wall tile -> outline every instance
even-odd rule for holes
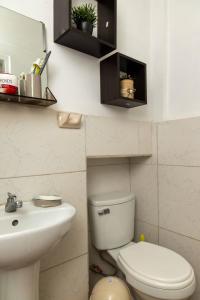
[[[87,236],[87,211],[86,178],[86,172],[75,172],[77,173],[72,173],[49,175],[28,177],[9,179],[0,179],[0,199],[6,200],[6,193],[9,191],[17,194],[19,199],[26,201],[31,200],[36,194],[56,194],[61,195],[64,200],[76,207],[77,213],[71,229],[62,242],[45,257],[42,259],[42,269],[58,264],[87,252],[88,245]]]
[[[57,125],[57,112],[51,109],[23,107],[18,105],[7,105],[1,104],[0,117],[0,135],[1,139],[0,156],[1,165],[0,168],[0,178],[16,177],[20,176],[46,174],[56,173],[80,170],[86,170],[85,153],[85,139],[84,126],[79,130],[60,129]]]
[[[172,121],[160,123],[158,126],[158,144],[159,154],[158,158],[159,164],[176,165],[196,166],[200,166],[200,118],[188,118],[190,119]]]
[[[200,174],[200,167],[192,167],[170,166],[159,166],[159,217],[160,221],[159,222],[161,227],[195,238],[200,240],[200,220],[199,216],[200,206],[200,186],[199,182]]]
[[[168,231],[163,229],[160,229],[159,234],[159,244],[163,246],[173,250],[178,253],[184,257],[190,262],[194,269],[197,282],[197,287],[195,293],[191,298],[190,300],[199,300],[200,298],[200,254],[199,256],[200,250],[200,242],[196,240],[171,232]]]
[[[155,225],[159,224],[158,223],[158,210],[157,187],[157,166],[155,165],[135,164],[131,164],[131,190],[136,196],[136,219]]]
[[[139,155],[143,152],[143,154],[151,154],[151,124],[118,119],[101,117],[90,117],[86,117],[86,152],[88,157],[103,157],[116,156],[120,157]]]
[[[149,122],[138,122],[139,134],[138,132],[139,144],[139,154],[141,155],[152,154],[152,124]]]
[[[158,244],[158,226],[156,226],[140,221],[136,220],[135,223],[135,234],[134,241],[137,242],[140,240],[140,235],[143,234],[145,235],[145,241],[156,244]]]
[[[118,119],[114,119],[102,117],[86,117],[86,152],[88,157],[93,157],[114,156],[121,156],[130,155],[138,152],[139,148],[138,141],[138,123],[136,122],[126,121]]]
[[[70,261],[66,263],[50,269],[41,273],[40,278],[40,300],[64,300],[68,299],[73,300],[88,300],[88,257],[89,256],[85,255]]]
[[[95,158],[91,159],[87,159],[87,166],[89,167],[94,166],[111,165],[128,164],[129,164],[130,160],[129,158],[100,158],[98,159]]]
[[[93,195],[110,192],[117,191],[130,191],[130,180],[129,165],[122,164],[124,165],[103,166],[89,167],[88,170],[87,175],[88,195]]]
[[[150,153],[152,152],[152,155],[150,156],[144,156],[131,158],[131,162],[135,164],[135,163],[140,164],[140,163],[145,164],[157,164],[157,123],[153,123],[151,127],[152,128],[151,139],[152,149]],[[141,154],[142,152],[142,146],[141,148]],[[144,137],[145,139],[145,136]]]

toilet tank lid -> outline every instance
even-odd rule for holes
[[[106,206],[110,206],[124,203],[135,200],[135,196],[133,193],[127,192],[110,192],[112,193],[107,193],[93,196],[89,197],[89,204],[93,206],[99,206],[97,207]]]

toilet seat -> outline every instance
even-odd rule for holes
[[[133,244],[121,250],[120,251],[117,261],[121,269],[124,273],[128,282],[136,289],[153,297],[163,299],[183,299],[189,297],[194,292],[195,286],[195,278],[192,266],[181,256],[174,252],[163,247],[145,242],[141,242]]]

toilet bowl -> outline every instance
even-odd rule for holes
[[[106,250],[109,254],[116,262],[120,270],[124,273],[126,280],[133,288],[136,295],[136,299],[141,300],[188,300],[195,290],[195,276],[192,266],[180,255],[171,250],[160,246],[145,242],[133,243],[134,231],[135,196],[129,193],[115,193],[94,196],[89,198],[89,214],[92,237],[92,242],[95,248],[99,250]]]
[[[142,300],[152,300],[156,299],[179,300],[188,299],[193,293],[195,289],[195,278],[193,270],[191,266],[184,258],[173,251],[160,246],[145,242],[140,242],[138,243],[131,243],[121,248],[112,250],[108,250],[108,252],[116,262],[120,269],[125,275],[127,281],[135,290],[136,294],[138,294]]]

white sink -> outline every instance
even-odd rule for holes
[[[6,213],[3,206],[0,207],[0,300],[11,300],[15,299],[26,300],[38,300],[39,259],[52,247],[55,246],[70,229],[73,217],[75,216],[75,208],[66,203],[56,207],[48,208],[40,208],[35,206],[30,202],[26,202],[22,208],[19,208],[15,213]]]

